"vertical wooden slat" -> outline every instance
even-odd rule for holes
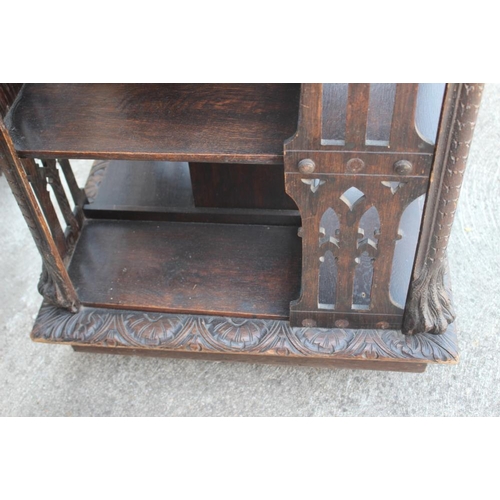
[[[390,140],[390,147],[395,150],[402,151],[418,151],[418,146],[421,141],[416,130],[415,123],[415,115],[418,92],[418,84],[397,84],[395,101],[391,127]]]
[[[66,255],[67,246],[63,230],[61,226],[56,212],[52,203],[43,171],[32,158],[22,159],[22,161],[32,188],[38,200],[59,251],[62,256]]]
[[[44,164],[47,171],[47,182],[51,186],[65,221],[68,226],[70,227],[73,239],[77,237],[81,224],[74,215],[63,187],[56,164],[56,160],[45,160]]]
[[[297,133],[285,143],[286,149],[319,149],[321,142],[321,126],[322,104],[322,84],[303,83],[301,89],[301,93]]]
[[[87,202],[85,193],[83,189],[79,187],[76,180],[72,169],[69,160],[65,159],[59,159],[58,162],[62,170],[70,191],[74,201],[78,206],[82,206]]]
[[[369,102],[370,88],[370,84],[362,83],[364,84],[349,84],[348,100],[346,122],[345,146],[347,149],[362,148],[365,146],[367,121]]]
[[[304,307],[310,310],[317,310],[319,301],[319,268],[320,262],[317,252],[303,252],[302,274],[304,272],[306,278],[303,282],[307,284],[302,288],[303,294],[302,298]],[[314,248],[318,241],[318,232],[316,228],[319,224],[320,215],[316,215],[311,223],[303,228],[303,243],[306,248]]]

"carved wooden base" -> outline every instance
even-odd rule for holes
[[[426,363],[440,363],[453,364],[458,361],[457,342],[455,332],[452,325],[444,335],[418,334],[408,337],[395,330],[368,330],[297,328],[292,329],[287,321],[170,314],[83,307],[75,314],[48,304],[43,303],[31,335],[34,342],[65,343],[84,350],[170,356],[220,360],[342,367],[422,372]]]

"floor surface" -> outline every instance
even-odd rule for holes
[[[424,374],[414,374],[208,362],[76,353],[66,346],[35,344],[28,337],[41,302],[36,287],[41,266],[41,260],[4,177],[0,178],[0,416],[500,416],[500,300],[496,294],[500,287],[500,212],[498,205],[500,192],[500,84],[491,84],[486,87],[449,248],[450,267],[459,326],[460,363],[455,366],[430,366]],[[85,180],[89,163],[77,162],[79,175]]]

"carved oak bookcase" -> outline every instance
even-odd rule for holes
[[[84,351],[407,371],[423,371],[428,363],[457,363],[458,357],[445,254],[481,96],[482,84],[274,84],[134,85],[2,84],[0,88],[0,163],[42,257],[42,271],[38,288],[44,299],[31,335],[34,341],[67,344]],[[85,189],[77,185],[69,159],[96,159]]]

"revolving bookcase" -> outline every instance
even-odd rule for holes
[[[480,84],[0,84],[0,163],[42,257],[42,271],[38,288],[44,299],[31,335],[34,341],[67,344],[81,351],[388,370],[422,372],[429,363],[457,363],[458,355],[447,269],[446,249],[482,92]],[[85,188],[78,186],[70,162],[73,158],[95,160]]]

